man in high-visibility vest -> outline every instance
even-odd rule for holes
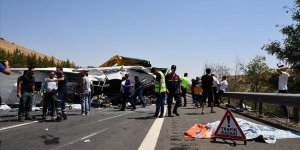
[[[156,102],[156,108],[155,115],[152,117],[156,117],[163,118],[164,110],[165,95],[166,89],[165,78],[164,74],[160,71],[157,70],[157,68],[153,67],[151,70],[152,73],[156,75],[155,84],[155,91],[157,99]],[[160,110],[160,115],[159,113]]]
[[[189,80],[187,76],[188,76],[188,73],[184,73],[184,77],[181,78],[181,84],[182,96],[184,100],[184,104],[183,107],[186,107],[187,102],[186,98],[186,94],[188,83],[189,85]]]
[[[173,98],[174,98],[176,102],[174,108],[172,112],[176,115],[179,116],[179,114],[177,110],[177,108],[182,106],[181,101],[181,93],[180,78],[176,73],[176,65],[172,65],[171,68],[171,72],[167,74],[165,78],[166,80],[167,94],[168,112],[168,116],[171,117],[172,117],[171,113],[172,105]]]

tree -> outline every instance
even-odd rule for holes
[[[288,64],[293,68],[299,71],[300,71],[300,20],[300,0],[295,0],[294,8],[291,8],[289,12],[288,10],[287,13],[292,12],[292,18],[296,23],[297,24],[288,25],[283,27],[280,31],[285,37],[282,44],[280,41],[274,41],[263,46],[262,49],[268,52],[268,54],[275,55],[278,59],[283,61]]]
[[[230,68],[224,65],[225,64],[218,65],[220,64],[205,64],[204,68],[210,68],[213,75],[214,73],[216,77],[221,78],[222,76],[226,76],[230,75]],[[205,69],[203,74],[207,74],[205,72]]]
[[[235,63],[232,69],[232,71],[233,75],[228,77],[227,79],[229,83],[228,89],[226,90],[233,92],[241,92],[246,91],[247,87],[244,80],[244,75],[242,75],[243,73],[244,64],[243,64],[238,56],[236,56],[235,61]]]
[[[269,68],[266,63],[266,58],[261,56],[256,56],[255,58],[251,60],[249,64],[244,67],[243,69],[245,76],[245,83],[249,85],[251,93],[252,92],[263,92],[263,91],[267,86],[268,88],[269,78],[270,78],[272,74]]]

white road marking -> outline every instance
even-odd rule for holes
[[[96,135],[105,131],[109,129],[110,128],[106,128],[106,129],[99,131],[93,133],[88,135],[81,138],[79,138],[75,140],[62,145],[58,147],[53,149],[53,150],[57,150],[61,149],[66,146],[74,144],[80,141],[83,141]],[[133,112],[130,112],[126,113],[118,115],[103,119],[97,121],[97,122],[101,122],[107,120],[119,117],[127,114],[131,113]]]
[[[154,150],[160,133],[160,129],[161,130],[164,119],[165,118],[157,118],[152,125],[146,136],[138,149],[139,150]],[[165,110],[164,115],[165,117],[166,112]],[[165,109],[166,111],[166,106]]]
[[[94,136],[107,130],[109,129],[103,129],[105,130],[98,131],[84,137],[76,139],[76,140],[69,142],[58,147],[51,150],[58,150],[63,148],[63,147],[71,145],[76,143],[80,141],[82,141],[89,138]]]
[[[129,112],[127,113],[126,113],[114,116],[107,118],[99,120],[96,122],[101,122],[107,120],[119,117],[125,115],[126,115],[133,112]]]
[[[31,122],[25,123],[11,126],[7,127],[0,128],[0,132],[1,131],[9,129],[18,127],[31,124],[39,122],[37,121],[33,121]]]

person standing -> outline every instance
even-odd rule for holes
[[[213,86],[212,86],[214,98],[218,97],[217,96],[217,88],[219,85],[220,84],[218,78],[213,74],[210,75],[213,77]],[[208,107],[210,107],[211,103],[209,99],[208,102]]]
[[[173,98],[174,98],[176,102],[173,111],[173,113],[178,116],[180,115],[177,110],[178,108],[178,107],[182,106],[181,102],[181,98],[180,93],[181,95],[180,77],[175,73],[176,71],[176,65],[172,65],[171,68],[171,72],[167,74],[165,78],[166,80],[167,94],[168,112],[168,116],[171,117],[172,117],[171,113],[172,105]]]
[[[164,112],[165,96],[166,90],[165,77],[163,73],[156,68],[154,66],[151,70],[151,74],[152,72],[155,76],[156,74],[155,83],[155,88],[156,100],[156,109],[155,113],[153,117],[156,117],[163,118]]]
[[[189,83],[189,80],[187,76],[188,76],[188,73],[184,73],[184,77],[181,78],[181,84],[182,96],[184,100],[184,104],[183,107],[186,107],[187,101],[186,97],[187,87]]]
[[[90,79],[91,78],[88,78],[89,80],[90,89],[89,87],[88,91],[89,89],[88,94],[88,111],[91,111],[91,107],[92,95],[94,91],[94,88],[91,80]],[[88,71],[86,71],[85,74],[86,77],[88,77]]]
[[[132,87],[135,85],[133,85],[131,80],[129,79],[129,75],[127,74],[125,74],[125,78],[124,91],[122,99],[122,109],[121,107],[120,111],[125,111],[126,105],[127,102],[129,101],[132,107],[132,111],[133,111],[137,108],[136,107],[132,100]]]
[[[191,92],[193,103],[195,103],[195,95],[194,97],[195,93],[194,95],[194,89],[196,82],[195,78],[194,80],[193,78],[191,81],[192,85],[191,83],[191,90],[190,88]]]
[[[223,93],[224,93],[228,86],[228,82],[226,80],[226,76],[223,76],[220,84],[220,90],[219,90],[215,99],[215,105],[219,107],[220,107],[220,100],[219,99]]]
[[[63,72],[63,68],[59,66],[57,67],[56,68],[56,78],[54,79],[49,79],[49,81],[54,82],[58,82],[58,87],[57,91],[58,93],[56,99],[55,106],[57,114],[57,121],[61,121],[62,117],[65,120],[67,120],[66,109],[65,105],[65,101],[67,98],[67,78],[64,74]]]
[[[42,119],[45,120],[46,120],[46,116],[48,108],[52,110],[50,110],[51,114],[51,119],[54,119],[54,113],[55,103],[57,91],[57,82],[50,82],[49,79],[55,79],[55,73],[54,71],[50,71],[49,74],[49,78],[46,78],[43,84],[42,89],[44,92],[44,97],[43,110]],[[50,108],[49,106],[50,104]]]
[[[18,114],[18,120],[22,122],[25,120],[32,120],[32,118],[29,114],[32,108],[32,95],[35,90],[35,78],[34,76],[35,70],[33,67],[29,67],[27,73],[23,75],[18,78],[17,89],[17,96],[20,97],[19,109]]]
[[[142,105],[142,107],[146,107],[146,106],[144,102],[142,92],[143,94],[142,83],[140,81],[138,76],[135,76],[134,78],[135,82],[134,86],[135,88],[133,97],[133,101],[136,102],[136,101],[137,96],[140,100]]]
[[[287,88],[288,83],[288,79],[290,75],[291,74],[287,73],[287,71],[288,67],[280,66],[282,67],[277,68],[276,70],[278,74],[278,92],[281,93],[288,93],[288,86]],[[288,116],[288,111],[286,106],[282,105],[283,114],[284,116]]]
[[[7,60],[3,60],[2,62],[1,60],[0,67],[0,72],[5,73],[3,74],[10,75],[11,74],[11,70],[9,66],[9,62]]]
[[[214,113],[217,112],[213,109],[214,107],[214,102],[213,87],[212,89],[213,83],[213,77],[209,74],[211,73],[211,69],[210,68],[206,68],[206,74],[201,77],[202,85],[203,89],[202,98],[202,114],[204,114],[204,106],[206,102],[207,97],[208,98],[210,103],[211,111],[209,112]]]
[[[81,75],[82,79],[81,77],[80,87],[81,103],[81,108],[82,108],[81,113],[82,115],[86,115],[90,114],[88,112],[89,108],[88,99],[90,86],[90,82],[88,76],[87,78],[86,73],[85,71],[81,71],[80,75]]]

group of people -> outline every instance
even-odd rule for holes
[[[154,66],[151,70],[152,73],[156,75],[155,83],[156,103],[156,109],[155,113],[153,117],[163,118],[164,110],[165,97],[167,94],[167,113],[169,117],[173,117],[172,113],[177,116],[181,115],[178,112],[178,107],[186,107],[187,104],[186,95],[187,88],[189,84],[188,74],[185,72],[184,77],[180,78],[176,73],[176,65],[171,65],[171,72],[164,76],[164,74],[156,68]],[[201,77],[201,79],[197,76],[196,80],[192,80],[192,84],[191,89],[193,100],[197,108],[199,104],[202,108],[202,114],[204,114],[204,107],[206,103],[206,99],[208,99],[208,106],[211,107],[210,113],[215,113],[214,106],[219,106],[219,98],[225,91],[228,86],[228,82],[226,80],[226,76],[223,76],[221,82],[211,74],[211,68],[206,68],[206,74]],[[172,111],[172,108],[173,99],[175,99],[175,105]],[[184,104],[182,106],[181,98],[182,96],[184,100]],[[217,87],[220,86],[220,89],[217,93]]]
[[[49,77],[45,79],[44,83],[42,85],[42,90],[44,94],[42,119],[46,120],[47,112],[51,115],[51,119],[55,119],[60,122],[62,119],[66,120],[67,118],[65,101],[67,98],[67,77],[64,75],[62,67],[56,67],[56,71],[49,71]],[[30,120],[34,119],[30,115],[30,113],[32,106],[33,95],[35,91],[35,78],[34,76],[35,72],[35,68],[29,66],[28,70],[24,71],[24,74],[18,78],[17,87],[17,95],[20,99],[18,115],[18,119],[21,123],[25,120]],[[55,116],[55,111],[56,113],[56,119]]]
[[[225,91],[228,86],[228,83],[226,79],[228,77],[224,76],[222,78],[220,82],[212,73],[211,75],[211,69],[209,68],[206,69],[206,74],[201,77],[201,79],[198,77],[196,77],[196,80],[192,80],[191,93],[192,93],[193,103],[194,101],[196,107],[198,108],[200,103],[200,105],[202,109],[202,112],[200,113],[204,114],[204,107],[206,103],[206,99],[208,98],[208,107],[211,107],[211,113],[215,113],[215,110],[212,108],[215,106],[220,106],[220,102],[219,99],[220,97]],[[219,91],[217,91],[218,87],[219,86],[220,86]]]
[[[135,76],[134,79],[134,84],[129,78],[129,74],[125,74],[125,75],[122,80],[121,85],[121,97],[122,105],[120,111],[125,111],[126,105],[128,101],[131,104],[132,108],[132,110],[135,110],[136,108],[136,103],[137,105],[136,99],[139,98],[143,109],[146,105],[144,101],[142,93],[143,93],[143,87],[141,81],[140,81],[138,76]],[[133,90],[134,87],[134,92]]]
[[[163,118],[165,101],[165,96],[167,96],[167,114],[169,117],[173,117],[172,113],[179,117],[178,107],[186,107],[187,103],[186,97],[186,93],[189,83],[188,75],[186,72],[181,79],[176,73],[176,65],[171,65],[171,71],[166,76],[158,69],[154,67],[150,71],[156,76],[155,81],[156,107],[155,113],[153,117]],[[43,110],[42,118],[45,120],[48,112],[53,120],[56,113],[56,120],[67,120],[65,101],[67,98],[67,77],[64,75],[62,67],[56,67],[56,71],[50,71],[48,79],[47,77],[42,85],[42,89],[44,93]],[[204,107],[208,98],[208,107],[210,107],[210,113],[215,113],[214,106],[220,106],[219,98],[225,91],[228,86],[228,82],[226,80],[226,76],[223,76],[220,82],[211,72],[211,68],[206,68],[206,74],[200,78],[192,79],[191,90],[193,102],[198,109],[199,105],[202,109],[202,114],[204,114]],[[17,96],[20,97],[18,116],[18,121],[31,120],[30,112],[32,107],[32,97],[35,90],[35,76],[34,78],[35,68],[28,68],[23,75],[18,78],[17,89]],[[137,76],[134,77],[134,83],[129,79],[129,75],[125,74],[121,84],[122,104],[120,111],[125,111],[127,102],[131,102],[132,110],[136,110],[136,99],[139,98],[143,108],[146,107],[142,94],[143,92],[142,84]],[[81,107],[82,105],[81,115],[88,115],[91,108],[91,94],[93,90],[93,86],[88,76],[88,71],[84,70],[80,72],[81,78],[80,83]],[[282,66],[276,69],[279,77],[278,88],[279,93],[287,93],[287,83],[290,75],[287,72],[288,67],[282,67]],[[8,61],[0,61],[0,72],[9,75],[11,72]],[[288,114],[286,107],[282,106],[285,114]],[[172,110],[173,99],[175,99],[175,105]],[[184,100],[184,104],[182,105],[181,96]],[[219,91],[216,90],[219,86]]]

